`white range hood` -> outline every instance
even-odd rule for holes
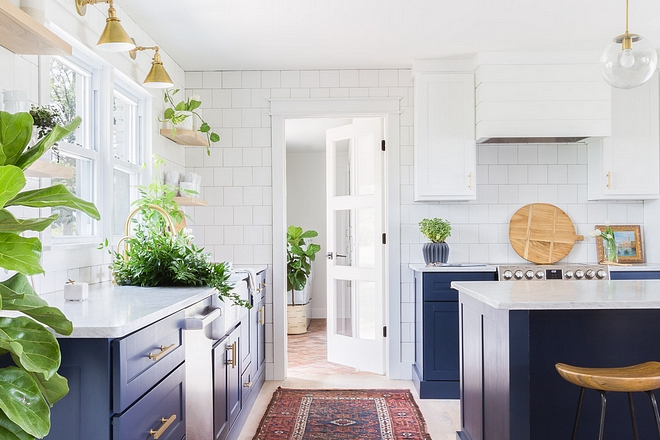
[[[596,57],[591,63],[591,55],[582,53],[566,57],[550,56],[535,54],[480,54],[475,58],[476,116],[476,141],[481,144],[520,143],[565,143],[584,142],[590,139],[606,137],[611,135],[611,87],[602,79]]]

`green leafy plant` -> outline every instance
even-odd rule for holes
[[[147,286],[151,287],[162,286],[206,286],[214,288],[218,291],[219,297],[223,300],[230,299],[234,304],[250,308],[250,304],[245,300],[240,298],[232,289],[233,285],[227,282],[231,273],[225,263],[214,263],[209,261],[209,255],[203,252],[203,248],[197,248],[186,234],[170,234],[161,229],[150,228],[145,224],[139,222],[134,229],[135,236],[125,240],[128,248],[125,253],[110,251],[112,258],[112,262],[110,266],[117,284],[122,285]],[[143,211],[149,209],[145,207]]]
[[[169,121],[172,125],[173,134],[177,135],[175,125],[181,124],[189,117],[196,116],[202,122],[198,131],[205,134],[209,143],[216,142],[220,140],[219,134],[212,132],[208,123],[206,123],[196,110],[200,107],[202,103],[198,95],[193,95],[186,100],[183,100],[175,104],[174,97],[181,89],[176,89],[171,92],[169,89],[164,91],[164,102],[170,105],[164,112],[161,122]],[[210,155],[210,150],[207,145],[207,154]],[[183,112],[191,112],[189,114]]]
[[[62,113],[57,106],[53,105],[36,106],[32,105],[29,112],[33,119],[34,123],[34,127],[38,127],[38,139],[42,138],[50,132],[56,125],[60,125],[64,123]]]
[[[57,373],[61,360],[61,352],[56,338],[45,326],[62,335],[70,335],[73,330],[72,324],[59,309],[48,306],[47,302],[40,298],[29,283],[27,276],[45,272],[40,264],[42,245],[38,238],[21,236],[26,231],[42,232],[58,218],[57,214],[44,218],[18,219],[8,208],[18,206],[37,208],[54,207],[66,207],[80,210],[96,219],[101,218],[94,205],[75,196],[61,184],[23,192],[26,182],[24,171],[56,142],[72,133],[81,121],[78,117],[65,127],[56,125],[32,147],[28,149],[33,129],[33,117],[28,113],[0,113],[0,267],[16,273],[7,280],[0,283],[0,309],[20,312],[25,316],[0,318],[0,356],[9,356],[14,365],[0,369],[0,438],[7,440],[22,440],[46,437],[50,430],[50,407],[68,393],[68,381]],[[3,359],[3,365],[10,364],[9,359]]]
[[[320,245],[312,243],[307,244],[305,240],[311,238],[319,236],[317,232],[313,230],[303,231],[302,227],[293,226],[289,226],[287,233],[287,291],[299,291],[303,290],[311,273],[311,262],[315,260],[315,254],[321,250]],[[295,293],[292,297],[293,306],[295,304]]]
[[[451,227],[449,221],[438,218],[431,219],[423,219],[419,224],[421,233],[427,237],[432,242],[437,243],[444,242],[451,235]]]

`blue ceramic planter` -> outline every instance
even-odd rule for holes
[[[436,243],[431,242],[424,244],[423,248],[423,252],[424,260],[427,265],[434,263],[447,263],[449,255],[449,248],[448,244],[444,242]]]

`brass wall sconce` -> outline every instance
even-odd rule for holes
[[[106,20],[106,25],[101,35],[97,44],[97,48],[109,52],[117,52],[128,51],[135,48],[135,43],[121,25],[116,13],[114,6],[114,0],[75,0],[76,8],[79,15],[84,16],[86,13],[87,5],[92,5],[100,3],[109,3],[108,16]]]
[[[155,52],[152,62],[152,66],[143,83],[145,87],[156,88],[168,88],[173,86],[174,84],[164,67],[159,52],[159,47],[157,46],[146,47],[140,46],[136,46],[135,48],[130,50],[129,53],[130,57],[134,60],[136,59],[138,51],[150,50],[154,50]]]

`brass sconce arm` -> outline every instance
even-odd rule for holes
[[[84,16],[86,13],[87,5],[94,5],[100,3],[105,3],[109,4],[110,10],[115,12],[114,5],[114,0],[75,0],[76,8],[79,15]]]

